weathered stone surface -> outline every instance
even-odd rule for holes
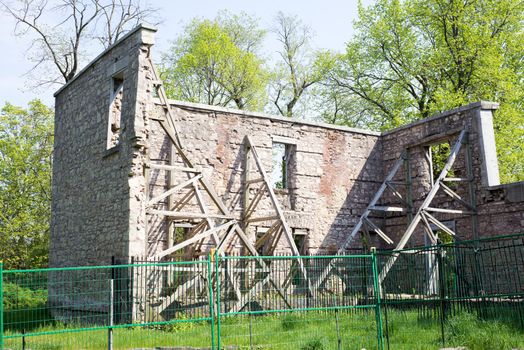
[[[289,189],[275,191],[291,228],[306,234],[306,253],[333,253],[338,249],[362,214],[391,167],[405,149],[409,150],[411,194],[416,210],[431,189],[429,165],[424,156],[425,148],[433,142],[450,140],[453,144],[458,131],[465,128],[469,133],[479,232],[480,237],[521,232],[524,225],[524,199],[522,184],[485,187],[483,183],[486,144],[480,145],[478,118],[481,110],[484,121],[498,108],[495,104],[479,103],[462,107],[382,134],[218,107],[171,101],[175,122],[187,155],[210,181],[233,215],[240,221],[243,207],[244,137],[249,134],[267,172],[272,170],[272,143],[276,140],[288,140],[294,144],[294,159],[289,175]],[[56,117],[50,265],[57,266],[108,264],[112,256],[124,257],[153,255],[166,248],[168,242],[166,221],[146,216],[145,207],[146,200],[165,191],[170,181],[167,172],[144,167],[147,161],[169,164],[172,151],[168,138],[153,117],[163,116],[163,108],[154,97],[152,75],[147,62],[152,42],[153,29],[142,27],[134,31],[103,54],[56,94]],[[107,150],[113,75],[119,73],[124,77],[118,145]],[[375,213],[373,218],[397,243],[408,223],[405,215],[396,213]],[[454,221],[460,239],[473,238],[471,218],[466,215],[438,214],[439,220]],[[467,173],[465,146],[453,167],[455,177],[465,177]],[[458,208],[456,202],[439,192],[432,207]],[[413,245],[425,243],[421,229],[414,233]],[[372,234],[370,244],[392,249]],[[465,199],[468,195],[467,186],[458,186],[455,191]],[[399,203],[391,193],[384,196],[384,204]],[[263,199],[260,205],[261,213],[270,209],[269,200]],[[393,180],[406,182],[405,173],[402,169]],[[399,185],[398,190],[404,197],[408,194],[406,186]],[[254,240],[254,227],[246,234]],[[160,207],[167,208],[165,200],[159,203]],[[189,207],[196,207],[196,202],[190,202]]]

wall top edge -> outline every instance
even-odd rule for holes
[[[127,33],[110,46],[103,51],[92,60],[83,68],[68,82],[60,87],[53,95],[55,97],[59,95],[62,91],[81,76],[92,66],[105,55],[137,32],[143,30],[150,31],[154,33],[157,32],[157,28],[149,24],[141,23],[132,29]]]
[[[499,103],[488,101],[478,101],[467,105],[458,107],[450,110],[435,114],[427,118],[421,119],[413,122],[409,124],[405,125],[383,132],[382,135],[383,136],[389,135],[399,131],[407,129],[417,125],[423,124],[431,121],[450,116],[451,115],[465,111],[478,109],[481,110],[497,110],[499,107]]]
[[[212,112],[216,112],[239,115],[244,117],[264,119],[281,122],[315,127],[361,134],[378,137],[382,133],[374,131],[356,128],[341,126],[319,122],[309,121],[297,119],[292,119],[280,116],[257,112],[252,112],[244,110],[218,106],[174,100],[168,100],[169,104],[183,109],[187,109]],[[161,104],[160,100],[156,98],[155,103],[157,104]]]

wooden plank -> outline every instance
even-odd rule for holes
[[[418,210],[417,213],[401,238],[395,250],[400,250],[404,248],[421,220],[421,216],[424,215],[425,210],[433,200],[440,187],[441,181],[446,177],[454,163],[463,143],[464,138],[467,134],[467,130],[462,130],[450,153],[450,154],[439,176],[436,180],[427,196]],[[379,275],[379,280],[380,284],[383,282],[386,276],[398,257],[398,254],[393,254],[383,267]]]
[[[268,221],[280,219],[280,217],[278,216],[272,215],[274,216],[257,217],[246,220],[245,221],[249,223],[255,222]]]
[[[464,214],[469,215],[474,214],[472,213],[474,212],[457,209],[438,208],[434,207],[428,207],[427,206],[426,211],[433,212],[451,214]]]
[[[233,221],[230,221],[224,224],[205,231],[194,236],[159,253],[154,257],[161,258],[165,256],[169,255],[193,243],[201,240],[211,235],[216,232],[226,229],[237,222]]]
[[[169,208],[169,210],[174,211],[179,211],[192,199],[195,194],[195,192],[193,191],[188,191],[180,200],[173,205],[173,207]]]
[[[452,198],[454,199],[470,210],[474,212],[475,210],[475,208],[469,203],[468,203],[459,196],[461,195],[459,195],[446,185],[442,182],[441,181],[441,186],[444,192]]]
[[[428,237],[432,243],[434,245],[438,244],[438,241],[436,235],[434,234],[432,229],[430,225],[425,216],[426,215],[422,215],[421,217],[424,224],[424,228]]]
[[[389,244],[393,244],[394,243],[380,228],[367,218],[364,218],[365,223],[369,225],[384,241]]]
[[[207,218],[226,219],[233,220],[234,218],[230,216],[218,214],[211,214],[197,213],[183,212],[163,210],[151,209],[147,209],[147,213],[156,215],[160,215],[168,217],[172,219],[203,219]]]
[[[470,179],[466,178],[459,178],[453,177],[449,178],[447,177],[442,180],[442,181],[447,182],[467,182],[471,181]]]
[[[192,173],[201,173],[201,171],[194,168],[184,167],[169,165],[153,163],[149,163],[145,165],[150,168],[162,170],[173,171],[178,171]]]
[[[426,218],[440,229],[453,236],[457,235],[455,233],[455,232],[450,229],[445,225],[438,220],[426,211],[422,215],[427,217]]]
[[[393,212],[402,212],[402,213],[406,212],[406,209],[402,207],[388,206],[372,206],[368,208],[373,211]]]
[[[270,227],[267,232],[263,234],[263,236],[256,240],[255,245],[256,248],[258,248],[263,245],[274,232],[281,224],[282,223],[278,220],[279,221],[275,221]]]
[[[246,221],[254,212],[258,204],[263,197],[264,192],[262,188],[261,188],[257,190],[253,199],[249,204],[245,212],[243,220]]]
[[[157,203],[175,193],[183,188],[184,188],[198,180],[203,176],[199,174],[195,176],[173,187],[172,187],[162,194],[149,200],[147,205],[150,206]]]
[[[399,199],[400,199],[403,204],[407,205],[407,203],[403,196],[402,195],[391,182],[386,182],[387,187],[389,187],[389,188],[394,195]]]
[[[263,178],[254,178],[256,179],[247,180],[246,182],[247,184],[251,184],[263,182],[266,180]]]

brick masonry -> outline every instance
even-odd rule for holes
[[[243,206],[244,136],[250,136],[268,173],[272,167],[272,143],[275,138],[285,138],[296,143],[294,164],[290,171],[290,188],[276,192],[291,228],[307,233],[306,242],[308,253],[332,253],[338,249],[370,201],[394,162],[405,149],[409,149],[412,193],[416,209],[430,189],[429,164],[423,155],[425,147],[436,140],[455,140],[459,130],[466,128],[469,132],[480,237],[521,232],[524,226],[524,183],[486,187],[482,185],[486,167],[483,153],[486,145],[481,142],[478,119],[481,113],[490,117],[498,105],[484,102],[469,105],[382,134],[211,106],[171,101],[176,125],[188,156],[205,174],[234,215],[240,220]],[[165,171],[148,171],[144,164],[149,161],[169,163],[172,150],[166,136],[152,116],[162,114],[163,110],[154,94],[151,70],[147,63],[153,43],[154,29],[141,25],[100,55],[71,81],[56,93],[56,110],[50,266],[108,264],[112,257],[150,256],[168,247],[167,226],[164,220],[146,215],[145,204],[147,198],[166,189],[169,181]],[[116,75],[124,77],[118,144],[108,149],[108,139],[113,81]],[[397,241],[407,223],[406,215],[388,214],[373,219]],[[437,218],[445,221],[454,220],[460,239],[473,238],[470,216],[442,214]],[[458,158],[453,173],[458,177],[466,174],[465,147]],[[432,206],[455,208],[457,204],[440,194]],[[372,234],[370,245],[389,247]],[[420,229],[410,244],[424,243]],[[456,191],[463,196],[467,195],[467,188],[458,187]],[[397,179],[405,182],[405,171],[400,171]],[[407,194],[406,190],[399,187],[399,193]],[[248,234],[254,240],[253,228]],[[385,198],[393,202],[392,195]]]

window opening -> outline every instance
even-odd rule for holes
[[[276,142],[272,143],[272,167],[271,180],[273,188],[278,189],[285,189],[289,188],[290,170],[290,165],[293,158],[294,149],[294,145]]]
[[[120,73],[112,78],[112,83],[111,100],[109,117],[108,134],[108,139],[107,148],[109,149],[114,147],[118,145],[120,140],[121,122],[122,107],[123,95],[123,89],[124,81],[123,74]]]

